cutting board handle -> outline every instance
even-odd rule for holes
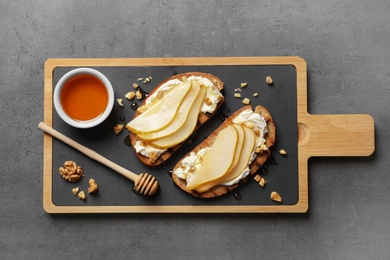
[[[301,152],[305,153],[306,158],[313,156],[369,156],[375,151],[375,141],[374,120],[370,115],[364,114],[342,115],[314,115],[308,114],[305,116],[301,116],[298,125],[298,146]]]

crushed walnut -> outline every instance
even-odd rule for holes
[[[235,93],[234,96],[236,98],[241,98],[241,94],[239,93]]]
[[[276,191],[272,191],[274,192],[271,192],[270,199],[277,202],[282,202],[282,198]]]
[[[287,152],[283,149],[282,149],[278,152],[282,155],[287,155]]]
[[[138,89],[139,85],[137,83],[133,83],[133,87],[134,89]]]
[[[254,176],[254,180],[257,182],[259,182],[260,181],[262,177],[258,174]]]
[[[267,182],[267,180],[266,180],[262,177],[259,183],[260,186],[263,187],[264,187]]]
[[[140,90],[137,90],[135,94],[136,98],[139,100],[143,98],[143,96]]]
[[[59,172],[64,179],[70,182],[75,182],[79,180],[80,178],[84,176],[82,168],[75,163],[76,162],[69,160],[71,161],[65,161],[63,167],[61,167],[59,168]]]
[[[267,182],[268,181],[264,179],[261,175],[258,174],[254,176],[254,180],[262,187],[264,187]]]
[[[146,78],[145,79],[143,82],[145,84],[150,83],[151,79],[151,76],[150,76]]]
[[[125,98],[130,99],[128,100],[133,100],[135,96],[135,92],[133,91],[128,92],[125,96]]]
[[[248,84],[246,81],[245,83],[241,83],[240,87],[241,85],[241,88],[245,88]]]
[[[250,99],[246,98],[242,101],[243,104],[248,105],[250,104]]]
[[[90,187],[88,189],[88,193],[93,193],[98,191],[98,185],[94,179],[90,179],[89,182]]]
[[[118,125],[114,126],[114,133],[118,135],[121,131],[122,133],[123,128],[124,130],[124,125],[122,124],[116,124]]]
[[[273,84],[273,80],[270,76],[266,76],[266,82],[268,85],[272,85]]]
[[[77,194],[80,199],[85,200],[86,198],[85,192],[83,191],[81,191]]]
[[[122,98],[118,98],[116,99],[119,106],[123,107],[123,99]]]
[[[158,158],[158,154],[154,152],[150,152],[149,157],[149,161],[150,163],[154,163],[156,162]]]
[[[159,91],[157,94],[157,99],[162,99],[164,95],[164,92],[163,91]]]
[[[72,191],[73,194],[76,195],[78,194],[80,190],[79,187],[75,187],[77,188],[73,188]]]
[[[212,104],[212,102],[210,98],[208,97],[206,97],[204,101],[206,105],[211,106]]]
[[[258,96],[258,93],[254,93],[253,96],[256,97]]]

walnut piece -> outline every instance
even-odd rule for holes
[[[133,87],[134,89],[138,89],[139,85],[137,83],[133,83]]]
[[[142,99],[143,95],[142,95],[141,91],[137,90],[135,94],[135,95],[138,100]]]
[[[149,157],[149,162],[151,163],[155,163],[157,160],[159,156],[158,155],[158,154],[154,152],[150,152]]]
[[[277,202],[282,202],[282,198],[276,191],[272,191],[274,192],[271,192],[270,199]]]
[[[86,198],[86,196],[84,192],[84,191],[80,191],[78,194],[78,197],[83,200],[87,199]]]
[[[250,104],[250,99],[246,98],[242,101],[243,104],[248,105]]]
[[[254,176],[254,180],[257,182],[261,182],[260,181],[262,177],[258,174]]]
[[[241,88],[245,88],[248,84],[246,81],[245,83],[241,83]]]
[[[159,91],[157,94],[157,99],[162,99],[164,95],[164,92],[163,91]]]
[[[123,99],[119,98],[117,99],[116,99],[119,105],[119,106],[123,107]]]
[[[259,185],[262,187],[264,187],[267,182],[267,180],[266,180],[262,177],[260,181],[259,180]]]
[[[266,76],[266,82],[268,85],[272,85],[273,84],[273,80],[270,76]]]
[[[73,194],[76,195],[78,194],[80,190],[79,187],[75,187],[77,188],[73,188],[72,191]]]
[[[261,175],[258,174],[254,176],[254,180],[259,183],[260,186],[263,187],[264,187],[267,182],[268,181],[264,179]]]
[[[282,155],[286,155],[288,153],[283,149],[282,149],[278,152]]]
[[[257,92],[252,95],[255,97],[259,96],[258,95],[258,93]]]
[[[145,84],[149,83],[151,79],[149,77],[145,78],[146,79],[142,82]]]
[[[241,94],[239,93],[235,93],[234,96],[236,98],[241,98]]]
[[[133,100],[135,96],[135,92],[133,91],[128,92],[125,96],[125,98],[130,99],[128,100]]]
[[[212,102],[210,98],[208,97],[206,97],[204,101],[206,105],[211,106],[212,104]]]
[[[98,191],[98,185],[94,179],[90,179],[89,182],[90,187],[88,189],[88,193],[93,193]]]
[[[124,128],[124,125],[122,124],[116,124],[118,125],[114,126],[114,132],[115,134],[119,134]]]
[[[64,179],[70,182],[75,182],[79,180],[80,178],[84,176],[82,168],[79,166],[74,162],[70,160],[71,161],[66,161],[64,162],[64,166],[59,168],[59,172]]]

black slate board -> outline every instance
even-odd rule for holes
[[[283,205],[295,205],[298,201],[298,140],[297,117],[297,78],[295,66],[290,65],[236,65],[232,66],[178,66],[118,67],[91,67],[102,72],[112,83],[116,98],[124,98],[124,107],[119,107],[116,102],[109,118],[101,125],[92,129],[79,129],[69,126],[61,120],[53,107],[53,127],[78,142],[94,150],[116,163],[136,173],[147,172],[152,173],[158,180],[161,188],[161,192],[158,197],[152,198],[137,196],[132,192],[133,183],[105,166],[96,162],[57,140],[53,138],[52,157],[53,174],[52,183],[52,201],[57,206],[105,206],[170,205],[174,206],[187,205],[273,205],[278,204],[269,198],[271,191],[277,191],[283,198]],[[214,74],[225,83],[224,95],[225,101],[218,114],[228,116],[238,109],[243,106],[240,99],[234,98],[234,89],[240,87],[241,82],[248,82],[248,86],[242,90],[241,95],[250,99],[252,106],[261,105],[267,108],[273,117],[277,128],[276,144],[271,150],[275,161],[268,164],[268,174],[263,176],[268,180],[266,187],[262,189],[255,181],[251,179],[239,188],[225,196],[209,200],[199,199],[191,196],[174,186],[171,178],[168,173],[180,158],[199,143],[221,124],[221,119],[217,114],[196,132],[196,139],[185,143],[169,161],[163,167],[155,168],[149,168],[141,164],[136,157],[131,147],[126,146],[125,140],[128,135],[127,130],[116,136],[113,132],[113,126],[121,122],[121,117],[125,118],[125,124],[132,119],[134,112],[130,107],[133,102],[125,99],[124,95],[133,88],[132,83],[137,83],[137,78],[152,76],[152,81],[148,84],[138,83],[148,93],[160,82],[176,73],[196,71]],[[84,170],[86,176],[76,183],[70,183],[62,179],[57,169],[67,160],[75,160]],[[89,178],[94,178],[99,185],[99,192],[95,194],[88,194],[85,201],[80,200],[72,194],[71,189],[77,187],[87,192]],[[53,73],[53,87],[64,74],[75,67],[57,67]],[[270,87],[264,82],[267,75],[273,78],[274,84]],[[278,153],[279,149],[284,149],[288,152],[287,156],[283,156]],[[259,93],[258,97],[252,97],[255,92]],[[240,194],[241,200],[238,200],[236,194]]]

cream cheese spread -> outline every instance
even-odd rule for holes
[[[158,155],[156,156],[159,156],[167,150],[165,149],[159,149],[146,144],[146,146],[143,142],[139,141],[138,140],[134,146],[134,147],[137,153],[139,153],[146,157],[150,157],[150,153],[154,153]]]
[[[242,124],[253,129],[259,129],[260,131],[259,135],[256,135],[256,147],[260,147],[261,150],[267,150],[264,137],[268,131],[266,122],[264,118],[260,115],[258,113],[254,113],[251,109],[247,109],[238,115],[233,121],[233,123]],[[178,178],[185,179],[188,183],[190,180],[194,169],[199,168],[202,161],[202,157],[206,154],[209,148],[203,148],[197,153],[191,152],[187,157],[183,159],[181,167],[177,168],[174,172]],[[253,151],[249,162],[246,168],[242,172],[241,174],[234,179],[228,182],[220,183],[220,185],[229,186],[238,183],[243,179],[249,175],[250,171],[249,166],[256,157],[258,155]]]

